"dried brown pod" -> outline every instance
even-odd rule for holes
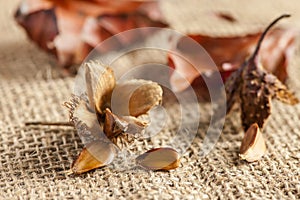
[[[176,169],[180,164],[180,157],[177,151],[171,148],[166,147],[162,147],[160,148],[156,148],[152,149],[137,157],[136,160],[137,164],[141,166],[146,169],[155,170],[169,170]]]
[[[70,101],[64,104],[69,110],[70,116],[70,120],[76,128],[78,133],[86,146],[80,154],[72,166],[70,172],[78,174],[107,165],[113,160],[116,152],[115,145],[120,138],[127,141],[130,135],[134,139],[138,134],[142,134],[144,129],[149,125],[149,122],[144,120],[144,116],[147,116],[149,111],[155,106],[160,104],[162,100],[162,88],[156,83],[151,81],[141,80],[131,80],[118,84],[117,83],[112,69],[96,62],[90,62],[85,65],[84,74],[86,93],[81,96],[73,96]],[[115,93],[117,98],[112,97]],[[111,100],[115,104],[111,105]],[[129,102],[126,104],[126,99]]]
[[[226,94],[227,102],[227,113],[229,113],[235,103],[240,102],[242,123],[245,132],[252,124],[257,123],[260,128],[262,128],[266,120],[269,116],[271,112],[271,99],[275,98],[285,103],[293,105],[299,102],[292,92],[288,90],[286,86],[275,76],[265,70],[261,65],[258,59],[258,54],[263,40],[270,28],[283,18],[289,17],[291,15],[282,15],[273,21],[266,29],[262,34],[259,40],[256,48],[254,52],[250,58],[235,72],[231,75],[225,85]]]
[[[266,147],[264,139],[259,127],[258,126],[256,123],[254,124],[252,124],[246,132],[242,141],[240,149],[240,155],[239,153],[240,158],[249,162],[259,161],[258,160],[264,155],[266,151]]]

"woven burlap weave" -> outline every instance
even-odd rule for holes
[[[61,104],[70,98],[75,78],[69,77],[61,77],[59,71],[55,67],[55,61],[40,50],[26,39],[26,35],[15,23],[12,18],[14,12],[19,1],[1,1],[0,24],[0,147],[0,199],[64,199],[68,198],[83,199],[183,199],[224,199],[247,198],[255,199],[259,198],[268,199],[300,199],[300,105],[288,106],[278,102],[273,102],[273,112],[264,131],[268,151],[261,161],[249,164],[238,159],[238,151],[243,134],[239,122],[238,114],[227,120],[224,131],[215,148],[206,158],[200,158],[198,154],[201,148],[200,144],[204,138],[200,134],[195,138],[191,146],[184,155],[180,168],[169,172],[157,172],[147,171],[137,168],[122,170],[111,167],[102,168],[80,176],[71,177],[65,176],[64,170],[68,170],[72,162],[83,146],[80,139],[73,128],[24,126],[24,121],[68,121],[68,114]],[[287,83],[300,98],[300,54],[299,49],[289,68],[290,77]],[[201,125],[199,133],[204,131]]]

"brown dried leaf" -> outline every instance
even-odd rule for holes
[[[291,58],[294,54],[296,39],[299,33],[296,29],[288,28],[290,29],[275,29],[268,34],[261,47],[259,55],[259,59],[262,65],[266,70],[268,72],[270,72],[276,76],[280,81],[284,82],[287,78],[287,67]]]
[[[43,10],[39,12],[33,12],[24,16],[19,9],[15,15],[16,21],[23,27],[24,27],[29,38],[37,43],[39,47],[47,51],[55,54],[55,50],[53,47],[53,41],[54,39],[58,33],[58,28],[56,23],[55,22],[56,19],[55,14],[53,9],[49,9],[47,10]]]
[[[16,19],[25,29],[31,39],[37,43],[44,49],[56,55],[60,66],[68,67],[72,64],[79,64],[97,44],[109,37],[121,32],[135,28],[148,26],[161,27],[166,26],[162,22],[150,19],[155,12],[148,10],[150,8],[142,6],[140,11],[140,5],[151,4],[151,8],[157,8],[152,6],[158,1],[149,2],[143,1],[117,1],[71,0],[23,0],[15,15]],[[122,45],[130,44],[140,37],[136,36],[129,39],[130,41],[123,42],[120,37],[116,37]],[[109,50],[113,47],[106,47],[109,49],[101,49],[103,52]],[[104,24],[101,17],[105,17],[104,21],[110,21]],[[157,17],[161,17],[161,15],[153,15]]]
[[[99,16],[101,14],[115,14],[131,12],[137,9],[143,2],[141,1],[117,1],[87,0],[63,0],[65,1],[59,0],[39,0],[42,1],[47,1],[52,2],[53,6],[67,8],[71,11],[76,13],[80,13],[83,15],[95,16]]]
[[[144,168],[152,170],[171,170],[176,168],[179,167],[180,163],[180,157],[177,151],[171,148],[154,148],[139,156],[136,159],[137,164],[143,167]]]
[[[189,83],[196,82],[195,79],[199,79],[200,74],[203,75],[206,71],[213,70],[215,71],[214,64],[215,63],[223,79],[226,80],[232,72],[236,71],[251,54],[261,34],[260,32],[244,36],[232,37],[213,37],[201,35],[190,35],[189,37],[193,39],[205,49],[214,62],[213,64],[209,60],[205,62],[205,57],[199,61],[198,61],[201,56],[199,51],[193,51],[192,44],[191,45],[185,37],[181,38],[176,42],[176,46],[171,53],[168,54],[169,60],[169,65],[174,67],[173,68],[179,73],[173,73],[170,79],[172,87],[180,91],[186,88],[189,84],[183,80],[187,79]],[[262,45],[259,57],[262,64],[267,71],[273,73],[280,81],[284,82],[287,77],[287,73],[286,69],[290,59],[293,55],[295,44],[295,40],[298,33],[293,29],[283,29],[278,28],[271,31],[266,37]],[[197,65],[192,64],[183,59],[184,56]],[[182,56],[178,56],[172,52],[177,53]],[[178,78],[178,74],[183,76]]]

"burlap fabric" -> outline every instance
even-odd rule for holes
[[[273,113],[264,131],[268,152],[261,161],[249,164],[238,159],[238,150],[243,134],[240,127],[238,115],[235,115],[227,121],[224,133],[220,138],[214,150],[206,158],[200,158],[197,153],[200,151],[204,127],[208,125],[204,123],[200,127],[198,136],[194,140],[192,145],[183,156],[181,167],[172,172],[158,172],[146,171],[136,168],[122,170],[111,167],[96,170],[80,176],[72,177],[65,176],[64,170],[68,169],[74,158],[82,147],[81,141],[73,128],[52,127],[25,127],[23,122],[44,120],[49,121],[65,121],[69,118],[66,110],[62,108],[61,104],[70,97],[74,80],[72,77],[61,77],[58,70],[54,68],[54,60],[27,41],[25,34],[13,21],[12,16],[18,1],[1,1],[0,26],[0,123],[0,199],[63,199],[67,198],[84,199],[192,199],[233,199],[237,198],[246,199],[255,199],[259,198],[268,199],[300,199],[300,149],[299,145],[300,137],[300,105],[292,107],[274,101],[273,108]],[[299,51],[298,49],[295,58],[289,67],[290,77],[288,84],[300,98],[300,66]],[[247,10],[248,6],[239,9]]]

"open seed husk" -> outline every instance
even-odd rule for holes
[[[246,132],[241,145],[240,149],[240,153],[239,155],[242,160],[245,160],[249,162],[252,162],[260,160],[265,153],[266,151],[266,147],[264,139],[262,134],[259,129],[258,124],[254,123],[255,124],[252,124]]]
[[[139,79],[135,79],[129,80],[116,84],[116,79],[113,70],[109,67],[103,65],[103,64],[95,62],[90,62],[85,65],[85,76],[87,91],[89,102],[91,109],[96,108],[96,112],[102,117],[105,118],[106,108],[110,108],[111,113],[112,113],[116,116],[122,117],[124,118],[128,116],[133,117],[138,117],[142,115],[147,115],[150,110],[154,107],[161,104],[162,100],[162,95],[163,91],[161,87],[158,83],[152,81]]]
[[[179,167],[180,163],[180,157],[177,151],[171,148],[165,147],[161,147],[163,148],[156,148],[152,149],[137,157],[136,160],[137,164],[141,166],[146,169],[153,170],[171,170],[176,168]]]
[[[85,64],[84,73],[86,92],[80,96],[73,95],[72,99],[64,104],[69,110],[70,120],[76,128],[81,138],[86,145],[68,172],[68,174],[80,174],[106,165],[112,162],[115,156],[116,150],[119,145],[118,140],[122,145],[132,142],[139,135],[143,133],[145,128],[149,125],[150,121],[148,113],[152,108],[160,104],[162,100],[162,88],[155,82],[144,80],[130,80],[117,84],[113,71],[110,67],[105,67],[102,63],[90,62]]]
[[[109,67],[105,67],[103,64],[95,62],[90,62],[85,65],[85,76],[87,89],[87,93],[89,100],[90,105],[92,109],[96,109],[97,113],[104,116],[104,109],[110,106],[111,97],[113,90],[116,85],[116,82],[113,70]]]

